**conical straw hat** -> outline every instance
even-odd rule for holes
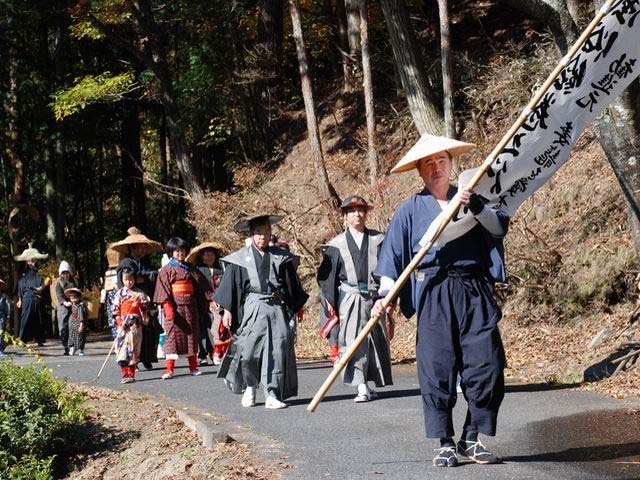
[[[218,251],[218,257],[220,258],[224,256],[224,247],[220,243],[214,242],[203,242],[197,246],[192,249],[189,254],[186,258],[186,262],[194,264],[197,262],[198,256],[201,251],[208,249],[214,249]]]
[[[82,292],[79,288],[75,287],[71,287],[64,290],[64,295],[68,297],[72,294],[75,294],[81,297],[83,296]]]
[[[20,255],[14,257],[15,262],[16,261],[42,260],[49,258],[48,255],[40,253],[37,249],[33,247],[31,243],[29,243],[28,248],[23,251]]]
[[[417,162],[421,159],[442,151],[447,151],[453,156],[463,153],[475,148],[475,144],[468,143],[445,137],[423,134],[416,143],[391,170],[392,173],[398,173],[408,171],[416,168]]]
[[[129,235],[124,239],[109,245],[108,248],[115,250],[125,255],[129,254],[129,246],[136,244],[145,245],[145,251],[143,256],[156,252],[163,251],[162,243],[150,239],[141,233],[139,229],[135,227],[131,227],[126,231]]]
[[[108,264],[108,268],[117,268],[122,260],[125,256],[124,254],[118,251],[111,248],[107,248],[105,254]]]

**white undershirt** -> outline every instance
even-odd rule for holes
[[[351,227],[349,227],[349,231],[359,249],[361,249],[362,244],[364,236],[364,231],[360,232],[356,230]]]

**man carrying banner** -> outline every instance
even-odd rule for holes
[[[339,317],[338,346],[342,355],[351,344],[369,319],[374,297],[377,293],[378,283],[373,274],[377,261],[378,253],[384,238],[382,233],[366,228],[367,211],[371,208],[363,197],[351,196],[342,201],[341,208],[347,229],[329,242],[323,253],[323,260],[318,271],[318,280],[321,290],[321,296],[328,310],[328,318]],[[357,387],[356,403],[369,402],[373,397],[373,392],[368,387],[367,382],[372,381],[379,387],[392,384],[390,355],[385,322],[385,315],[351,359],[343,372],[343,382]]]
[[[424,258],[400,294],[400,307],[407,318],[417,312],[418,324],[416,354],[427,438],[440,438],[440,446],[432,463],[439,467],[452,467],[458,464],[457,455],[466,456],[478,463],[499,463],[498,457],[486,450],[478,438],[478,434],[495,435],[497,414],[504,395],[504,353],[498,328],[501,312],[494,300],[492,290],[495,281],[505,281],[502,239],[507,231],[509,218],[503,211],[486,206],[483,198],[469,189],[462,189],[459,202],[474,216],[476,224],[471,230],[458,238],[431,250]],[[424,183],[424,190],[405,201],[392,218],[375,273],[381,276],[380,294],[385,295],[420,248],[419,243],[428,227],[457,192],[458,188],[448,185],[452,169],[452,156],[472,149],[474,145],[450,139],[425,134],[391,171],[396,173],[417,169]],[[460,441],[455,446],[452,411],[457,399],[456,376],[461,374],[463,392],[468,402],[468,409]],[[382,300],[374,306],[373,315],[382,313]]]

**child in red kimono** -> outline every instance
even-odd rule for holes
[[[197,358],[200,336],[200,316],[202,311],[209,307],[213,294],[213,290],[210,284],[198,269],[185,262],[190,245],[184,240],[178,237],[173,237],[167,243],[167,254],[170,258],[169,263],[159,271],[153,301],[162,307],[164,315],[166,337],[164,347],[166,367],[161,379],[170,379],[174,376],[175,361],[179,355],[187,355],[190,372],[192,376],[200,375]]]
[[[121,369],[122,377],[121,383],[125,384],[135,382],[136,367],[140,359],[142,340],[142,326],[148,323],[148,310],[150,299],[136,284],[136,274],[133,269],[126,267],[122,269],[122,281],[124,286],[115,292],[112,302],[112,311],[117,329],[116,341],[116,360]]]

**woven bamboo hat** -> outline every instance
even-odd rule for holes
[[[79,288],[73,287],[72,288],[68,288],[64,290],[64,292],[65,296],[69,297],[72,295],[76,295],[80,297],[82,297],[82,292]]]
[[[153,253],[162,251],[163,247],[161,243],[150,239],[140,232],[139,228],[131,227],[127,231],[128,235],[126,238],[117,242],[110,244],[108,248],[116,251],[126,256],[129,252],[129,246],[137,244],[143,245],[145,248],[144,256]]]
[[[14,260],[17,261],[43,260],[48,258],[48,255],[41,253],[29,243],[28,248],[23,251],[20,255],[14,256]]]
[[[125,256],[124,254],[112,248],[107,248],[105,254],[108,264],[108,268],[117,268],[122,260]]]
[[[453,156],[463,153],[475,148],[475,144],[468,143],[445,137],[427,134],[423,134],[416,143],[391,170],[392,173],[398,173],[408,171],[416,168],[418,161],[424,158],[439,152],[447,151]]]
[[[281,221],[285,217],[278,215],[258,215],[252,217],[246,218],[239,221],[233,228],[238,232],[246,232],[250,231],[250,226],[257,224],[267,223],[268,222],[271,226]]]
[[[186,258],[186,262],[194,264],[198,261],[198,257],[201,252],[208,249],[212,249],[217,250],[218,256],[220,258],[224,256],[224,247],[220,243],[214,242],[203,242],[197,246],[192,249]]]

